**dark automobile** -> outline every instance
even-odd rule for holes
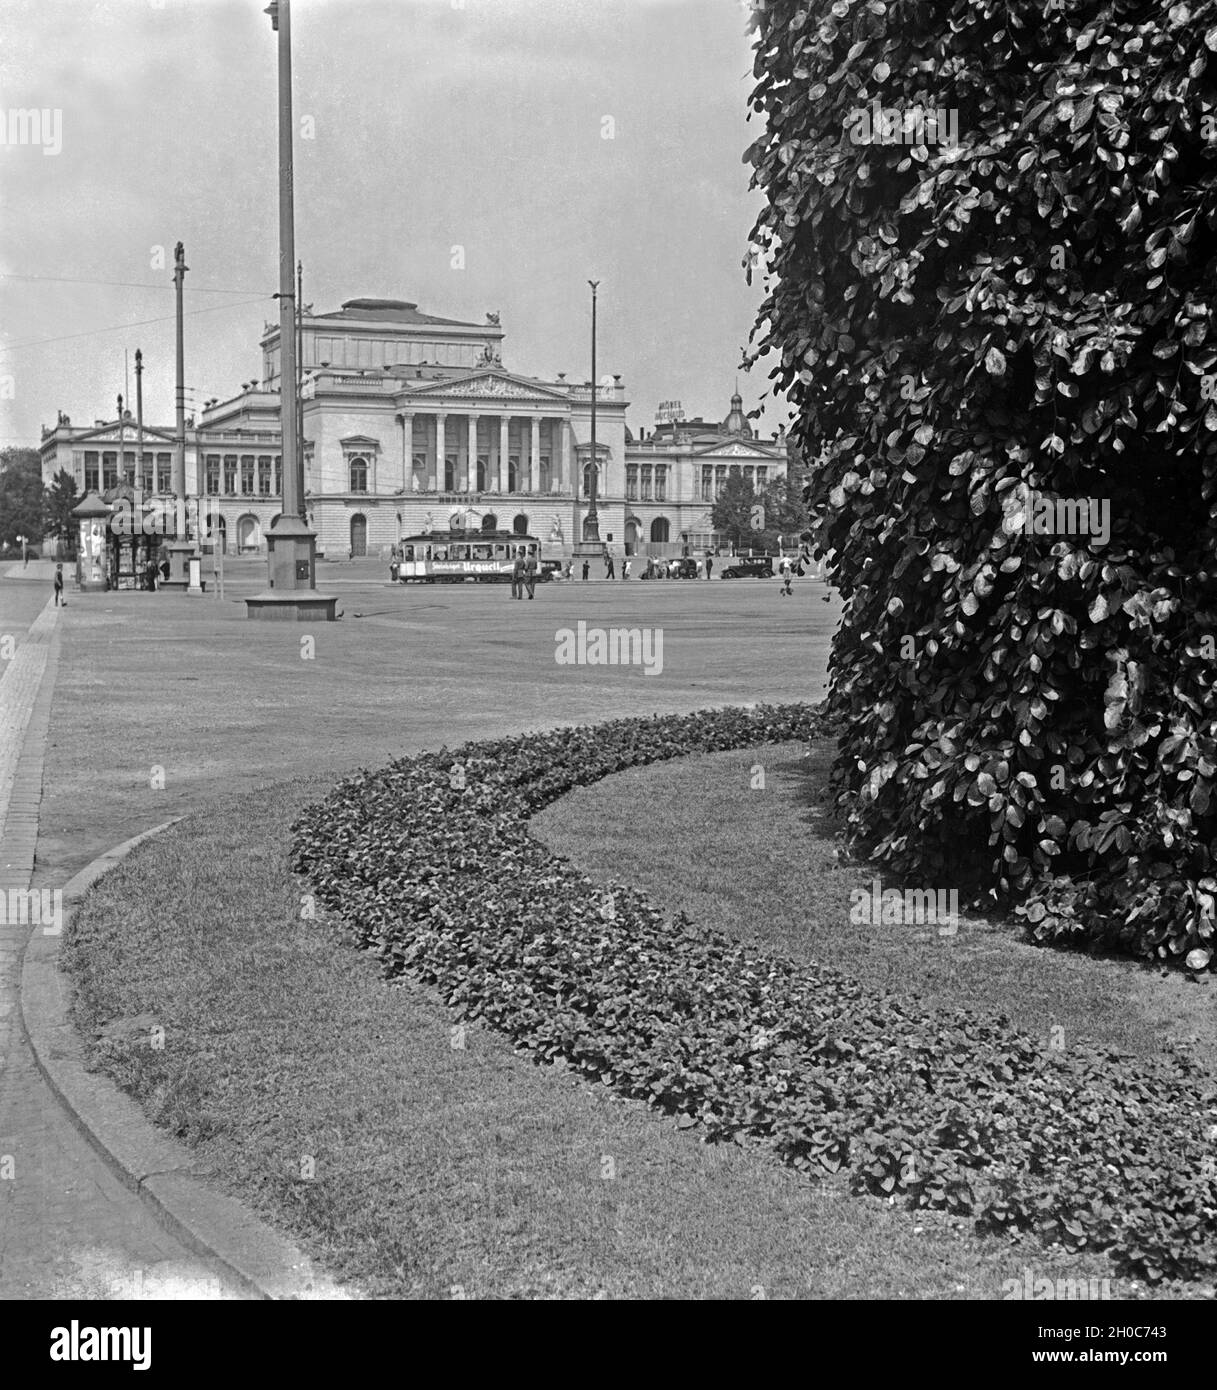
[[[770,557],[759,556],[757,557],[738,557],[721,571],[722,578],[729,579],[751,577],[772,578],[774,573]]]

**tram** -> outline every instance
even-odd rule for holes
[[[541,542],[535,536],[502,530],[482,531],[434,530],[403,538],[399,546],[397,579],[403,583],[417,582],[432,583],[473,581],[488,582],[510,582],[517,548],[521,547],[538,561],[537,579],[541,581],[549,580],[560,567],[560,561],[543,559]]]

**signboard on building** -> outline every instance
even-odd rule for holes
[[[681,402],[677,400],[659,402],[656,414],[656,423],[660,425],[684,421],[685,417]]]

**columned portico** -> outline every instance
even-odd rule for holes
[[[499,416],[500,425],[499,448],[499,492],[506,494],[509,490],[508,454],[509,450],[509,417],[504,413]]]
[[[529,491],[536,493],[540,491],[540,435],[541,417],[534,415],[531,419],[530,456],[529,471]]]

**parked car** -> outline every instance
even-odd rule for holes
[[[721,571],[722,578],[729,579],[751,577],[772,578],[774,573],[771,557],[766,556],[738,557]]]

